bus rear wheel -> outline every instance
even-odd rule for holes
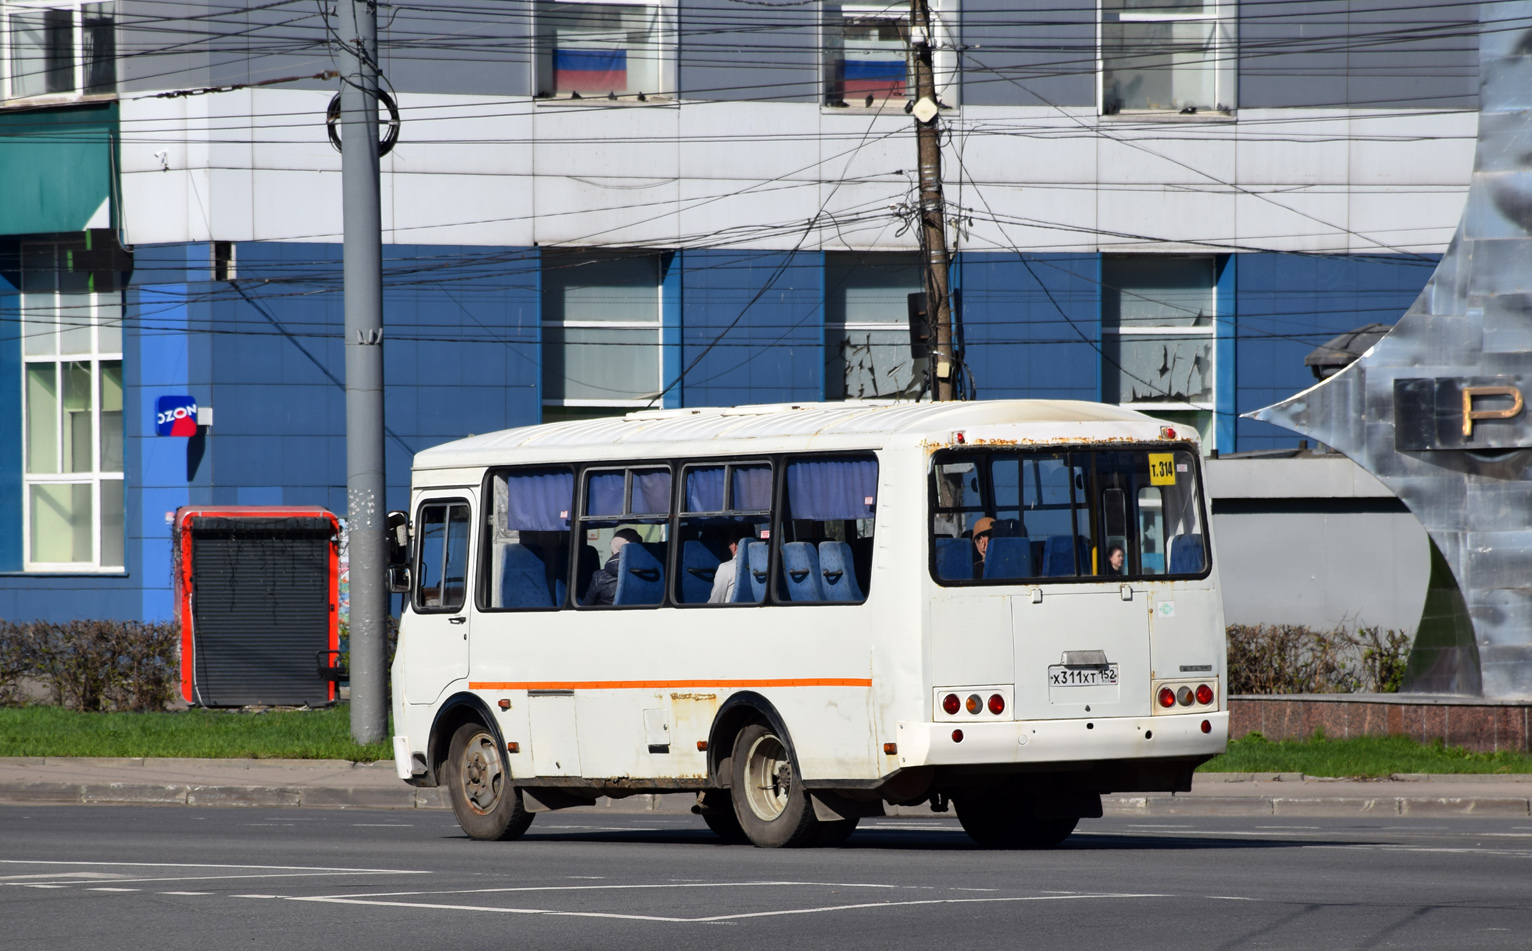
[[[509,840],[521,837],[535,817],[526,810],[518,791],[513,784],[498,742],[492,732],[481,724],[470,722],[459,727],[453,734],[446,763],[445,776],[452,808],[461,828],[472,838],[483,840]]]
[[[1033,815],[1032,803],[1027,797],[984,792],[953,797],[960,823],[965,831],[979,846],[989,849],[1036,849],[1053,847],[1064,841],[1074,830],[1079,818],[1039,818]]]
[[[790,748],[785,737],[780,737],[767,725],[759,722],[746,725],[735,738],[731,760],[731,797],[738,822],[746,837],[756,846],[765,848],[796,847],[817,844],[819,829],[813,807],[796,773]]]

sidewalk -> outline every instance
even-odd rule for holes
[[[439,789],[416,789],[398,781],[391,761],[363,765],[334,760],[142,759],[46,758],[0,758],[0,803],[157,804],[161,805],[421,809],[449,808]],[[1403,775],[1379,781],[1336,780],[1291,774],[1202,774],[1197,774],[1191,793],[1114,794],[1104,799],[1107,816],[1496,816],[1527,818],[1532,815],[1532,775]],[[693,794],[637,795],[576,810],[615,813],[688,813],[694,798]],[[889,813],[904,816],[934,816],[926,806],[891,808]]]

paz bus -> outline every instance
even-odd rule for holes
[[[540,425],[469,437],[416,454],[409,513],[395,513],[393,581],[406,602],[391,674],[397,775],[415,786],[444,786],[462,830],[480,840],[517,838],[540,812],[641,793],[695,793],[694,811],[724,839],[769,847],[836,844],[889,804],[952,808],[972,840],[988,848],[1046,847],[1063,841],[1083,818],[1100,817],[1103,792],[1189,790],[1193,768],[1226,748],[1225,631],[1194,433],[1127,409],[1068,400],[957,403],[823,403],[644,411],[617,418]]]

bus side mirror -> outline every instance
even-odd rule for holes
[[[395,593],[404,593],[410,591],[410,573],[409,569],[410,553],[409,524],[408,513],[401,511],[390,511],[386,518],[386,535],[388,543],[388,582],[390,590]]]
[[[409,566],[404,564],[390,564],[387,570],[389,588],[392,593],[408,593],[411,587]]]

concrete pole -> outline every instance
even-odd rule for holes
[[[350,648],[351,734],[357,743],[381,742],[387,733],[386,634],[388,612],[384,422],[381,237],[378,130],[376,0],[342,0],[338,5],[338,31],[341,42],[342,168],[343,173],[347,492],[350,594],[349,644]]]
[[[934,32],[927,0],[911,0],[910,19],[912,54],[915,76],[915,103],[913,111],[917,134],[922,246],[926,255],[923,270],[928,314],[934,323],[931,350],[934,377],[933,396],[938,402],[954,399],[954,375],[948,251],[945,230],[940,146],[933,58]]]

